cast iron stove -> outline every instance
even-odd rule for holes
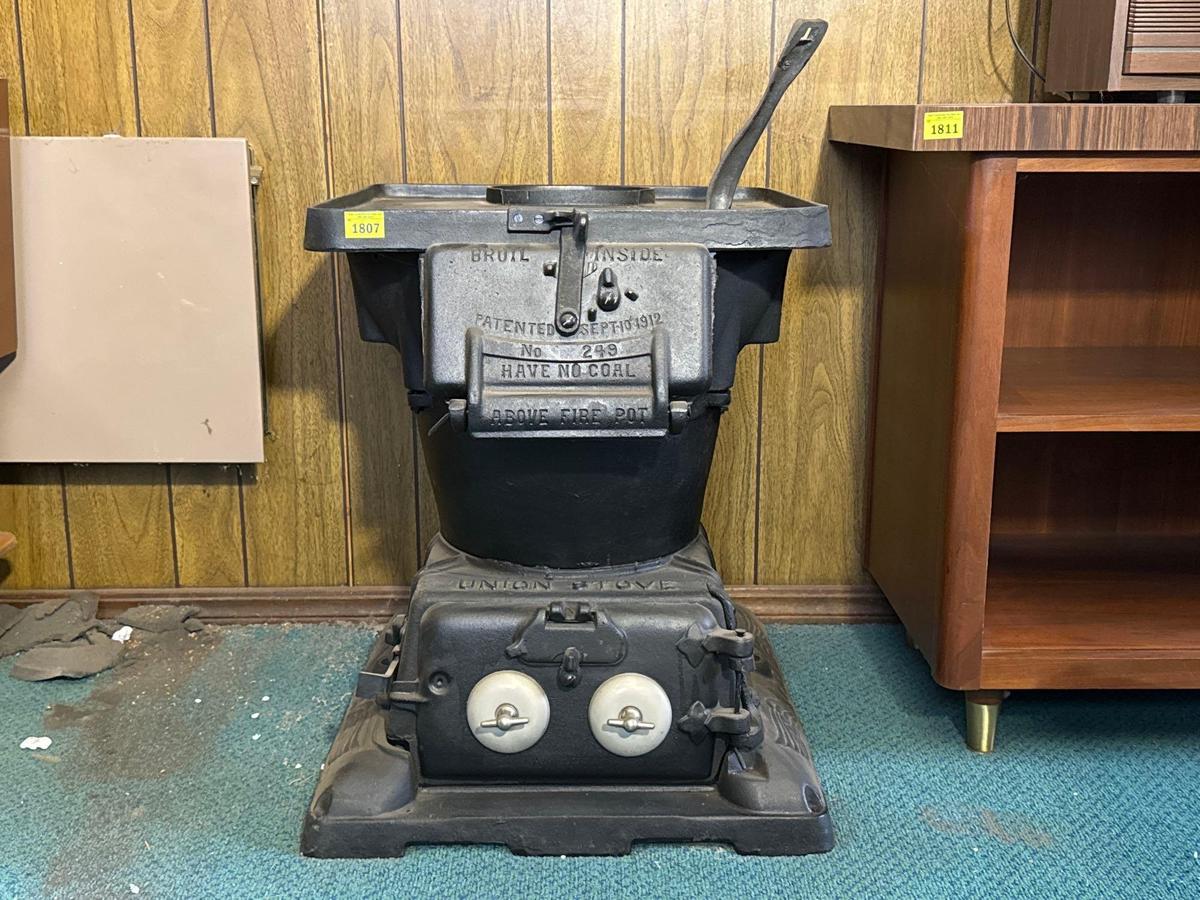
[[[314,856],[393,856],[421,843],[500,843],[527,854],[621,854],[636,841],[726,841],[742,853],[795,854],[829,850],[833,841],[830,817],[801,726],[761,624],[727,595],[699,522],[720,416],[730,402],[736,359],[743,345],[776,341],[790,250],[830,244],[827,208],[772,191],[736,188],[742,171],[780,97],[822,40],[824,21],[796,24],[758,109],[727,150],[709,188],[379,185],[308,210],[306,247],[347,253],[362,337],[399,348],[442,527],[416,580],[407,614],[395,618],[376,641],[321,776],[305,822],[302,851]]]

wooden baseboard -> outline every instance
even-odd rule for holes
[[[110,619],[129,607],[145,603],[166,603],[199,606],[203,620],[216,624],[285,623],[309,623],[343,621],[382,622],[406,608],[410,596],[407,586],[342,586],[338,587],[141,588],[106,588],[94,590],[99,599],[99,616]],[[746,585],[729,587],[732,596],[766,621],[784,623],[854,623],[895,621],[895,615],[878,589],[870,585]],[[68,596],[72,591],[60,590],[0,590],[0,602],[19,606]]]

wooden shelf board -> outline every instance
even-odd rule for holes
[[[1200,535],[1022,535],[993,535],[991,546],[983,639],[982,687],[1012,688],[1098,687],[1200,687]]]
[[[1089,348],[1006,348],[1003,358],[997,428],[1000,432],[1041,431],[1200,431],[1200,348],[1177,347]]]
[[[829,115],[829,136],[832,141],[902,150],[947,152],[964,151],[1008,153],[1037,152],[1171,152],[1196,153],[1196,136],[1200,129],[1200,104],[1005,103],[1001,104],[973,104],[832,106]],[[925,140],[922,132],[925,112],[963,111],[962,138]]]

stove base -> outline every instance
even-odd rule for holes
[[[737,616],[756,631],[761,642],[760,666],[747,677],[762,703],[765,739],[756,750],[729,751],[714,783],[679,785],[632,784],[524,785],[502,784],[432,784],[419,782],[415,761],[408,749],[387,743],[384,711],[369,698],[354,696],[329,754],[303,827],[302,853],[317,857],[396,857],[417,844],[501,844],[521,855],[625,855],[636,842],[708,842],[730,844],[741,854],[796,855],[829,851],[834,843],[832,823],[802,730],[762,627],[740,608]],[[366,671],[381,672],[392,649],[380,638],[373,647]]]

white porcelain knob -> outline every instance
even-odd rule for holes
[[[670,701],[664,689],[653,679],[639,673],[623,673],[610,678],[600,685],[590,700],[588,712],[589,724],[594,737],[605,749],[616,755],[630,757],[640,756],[653,750],[663,742],[672,726],[672,714]]]
[[[476,683],[468,696],[466,713],[469,729],[482,746],[501,753],[516,753],[527,749],[537,743],[545,732],[550,720],[550,705],[544,690],[532,677],[516,670],[503,670],[489,674]]]

